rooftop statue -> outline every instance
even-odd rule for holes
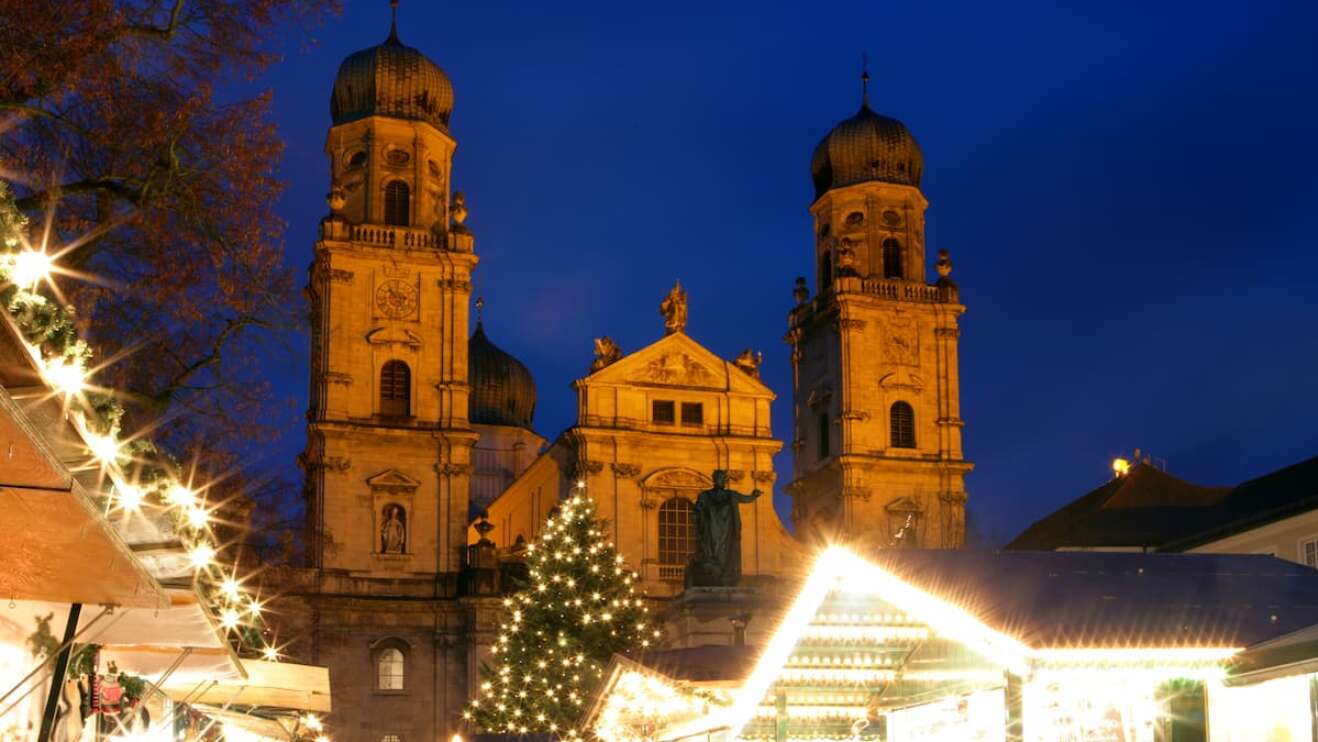
[[[623,351],[612,338],[606,335],[600,338],[596,338],[594,342],[594,353],[595,357],[590,366],[590,373],[594,373],[620,360],[623,356]]]
[[[762,363],[762,353],[757,353],[750,348],[747,348],[733,361],[734,365],[744,372],[756,379],[760,378],[760,367]]]
[[[674,286],[660,304],[660,313],[665,319],[666,334],[672,334],[684,331],[687,320],[687,295],[680,285],[680,281],[676,281]]]
[[[686,587],[736,587],[741,577],[741,522],[738,504],[754,502],[762,493],[757,488],[748,495],[726,488],[726,470],[714,470],[713,475],[713,487],[700,493],[693,510],[697,528],[697,549],[687,567],[685,579]]]

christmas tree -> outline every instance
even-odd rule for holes
[[[637,575],[627,570],[612,543],[606,540],[606,523],[595,518],[594,506],[580,484],[574,493],[547,522],[539,540],[528,547],[528,587],[503,601],[508,616],[492,649],[492,666],[482,667],[482,687],[463,715],[482,731],[511,734],[548,733],[567,738],[580,737],[579,725],[614,653],[649,647],[658,634],[647,622],[647,609],[636,587]]]

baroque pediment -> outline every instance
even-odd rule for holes
[[[645,476],[641,483],[644,488],[680,488],[705,489],[712,487],[712,479],[706,475],[691,469],[673,467],[657,470]]]
[[[770,391],[763,383],[735,365],[711,352],[683,333],[674,333],[644,348],[625,356],[590,375],[584,382],[591,383],[643,386],[662,386],[710,389],[756,395],[771,395]]]
[[[373,489],[398,490],[414,490],[419,487],[420,482],[394,469],[388,469],[366,478],[367,485]]]
[[[366,335],[367,342],[373,345],[398,344],[419,348],[422,344],[421,338],[415,333],[409,329],[397,327],[378,327],[369,331]]]
[[[715,388],[721,388],[720,379],[721,373],[704,365],[687,354],[678,352],[666,354],[650,360],[645,366],[629,377],[629,381],[641,383],[651,383],[663,385],[688,386]]]
[[[889,513],[910,512],[922,512],[924,509],[919,502],[908,496],[903,496],[887,504],[885,508]]]
[[[924,386],[924,382],[921,377],[908,371],[901,370],[886,374],[879,381],[880,388],[891,389],[909,389],[919,392]]]

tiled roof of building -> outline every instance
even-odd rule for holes
[[[1180,551],[1318,508],[1318,456],[1229,488],[1192,485],[1146,464],[1135,466],[1127,476],[1116,478],[1031,525],[1006,546],[1011,550],[1034,550],[1120,548]]]
[[[1227,487],[1207,487],[1191,484],[1148,465],[1136,465],[1126,476],[1115,478],[1035,523],[1009,543],[1006,548],[1014,550],[1045,550],[1075,548],[1155,548],[1170,541],[1185,537],[1202,529],[1211,510],[1232,491]]]
[[[1192,534],[1167,544],[1163,548],[1179,550],[1227,537],[1236,533],[1318,508],[1318,456],[1240,484],[1205,516],[1199,529]]]
[[[1318,623],[1318,570],[1263,555],[1163,554],[1096,552],[985,552],[966,550],[911,551],[881,550],[869,556],[873,563],[917,588],[958,605],[989,626],[1034,648],[1191,646],[1244,647]]]

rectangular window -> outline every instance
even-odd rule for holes
[[[703,425],[703,403],[682,402],[681,405],[681,421],[683,425]]]
[[[1318,538],[1304,540],[1300,544],[1300,556],[1302,563],[1314,568],[1318,568]]]
[[[675,423],[675,405],[674,401],[658,400],[652,401],[652,421],[654,424],[671,425]]]

